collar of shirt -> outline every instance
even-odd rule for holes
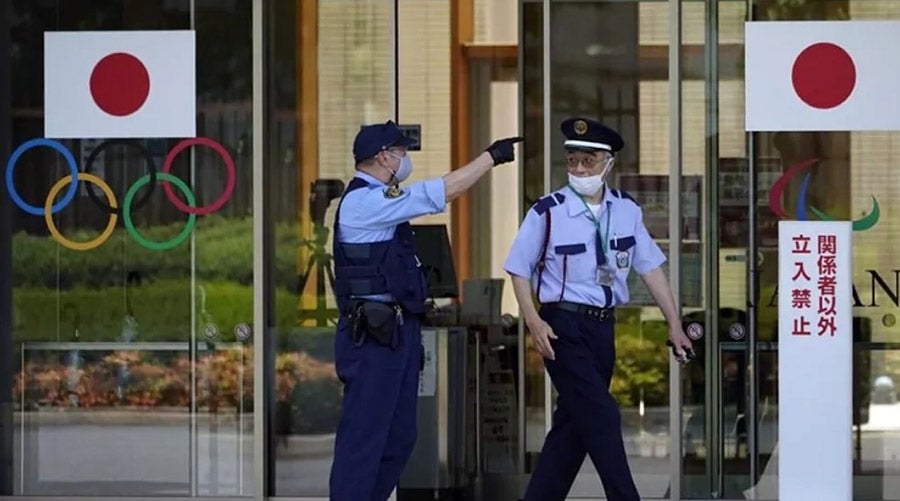
[[[371,175],[367,173],[361,171],[357,171],[355,176],[364,180],[376,186],[386,186],[386,183]]]
[[[574,217],[579,215],[588,211],[588,207],[574,190],[567,187],[568,192],[564,203],[566,203],[569,216]],[[612,200],[609,186],[607,185],[604,189],[604,197],[600,203],[600,210],[598,216],[608,209],[608,203]]]

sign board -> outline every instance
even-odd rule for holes
[[[852,267],[851,222],[783,221],[779,223],[779,273],[778,326],[779,355],[778,362],[779,396],[779,498],[785,500],[851,501],[852,497]]]
[[[408,151],[421,151],[421,124],[398,124],[398,126],[404,134],[415,140],[415,143],[407,147]]]

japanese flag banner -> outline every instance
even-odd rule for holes
[[[747,131],[827,131],[900,130],[900,93],[897,89],[900,78],[900,66],[895,53],[900,44],[900,21],[791,21],[761,22],[745,22],[745,127]]]
[[[112,31],[44,32],[44,66],[45,138],[179,138],[196,137],[195,32],[190,30],[160,31]]]

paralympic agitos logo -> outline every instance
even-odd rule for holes
[[[774,183],[769,193],[769,205],[774,214],[781,219],[790,219],[782,206],[782,195],[789,181],[801,172],[818,163],[819,158],[812,158],[793,165]],[[807,171],[802,180],[798,194],[796,207],[795,220],[804,221],[810,219],[807,212],[807,193],[812,173]],[[878,200],[873,196],[873,208],[870,213],[852,222],[852,231],[863,231],[868,230],[875,226],[880,218],[880,210]],[[809,206],[808,210],[820,220],[825,221],[831,221],[835,219],[816,207]]]
[[[170,250],[184,242],[190,235],[196,223],[196,217],[216,212],[228,202],[235,187],[236,173],[234,161],[228,152],[220,143],[205,137],[191,137],[180,141],[166,154],[161,171],[157,172],[153,155],[138,141],[115,139],[102,142],[90,153],[81,172],[71,152],[61,143],[53,139],[37,138],[25,142],[13,152],[7,163],[5,179],[7,190],[13,202],[28,214],[43,217],[52,238],[62,246],[76,251],[86,251],[99,247],[112,236],[120,215],[126,231],[139,245],[151,250]],[[192,146],[206,146],[216,152],[223,160],[226,168],[226,184],[223,193],[209,205],[198,207],[192,190],[185,182],[170,173],[175,159],[181,152]],[[49,147],[63,156],[70,173],[52,185],[42,206],[31,205],[20,196],[14,182],[14,173],[19,160],[24,153],[36,147]],[[99,235],[90,241],[81,242],[73,241],[62,235],[52,217],[73,202],[81,182],[95,185],[106,196],[106,203],[91,189],[85,190],[91,200],[109,215],[108,223]],[[136,180],[128,189],[120,206],[109,184],[91,172],[92,166],[102,151],[108,147],[116,144],[135,149],[145,160],[148,173]],[[188,216],[184,229],[170,240],[159,242],[149,240],[136,229],[131,214],[147,203],[158,183],[162,185],[165,196],[173,205]],[[188,203],[183,202],[174,192],[171,185],[175,185]],[[138,190],[147,184],[150,188],[135,200]],[[56,200],[61,191],[68,186],[61,199]]]

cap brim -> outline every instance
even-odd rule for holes
[[[395,141],[391,146],[394,147],[407,147],[407,148],[416,144],[416,141],[408,136],[403,135]]]
[[[565,150],[569,152],[575,152],[575,151],[579,152],[594,153],[603,151],[608,152],[612,151],[607,149],[601,148],[596,148],[581,146],[565,146]]]

